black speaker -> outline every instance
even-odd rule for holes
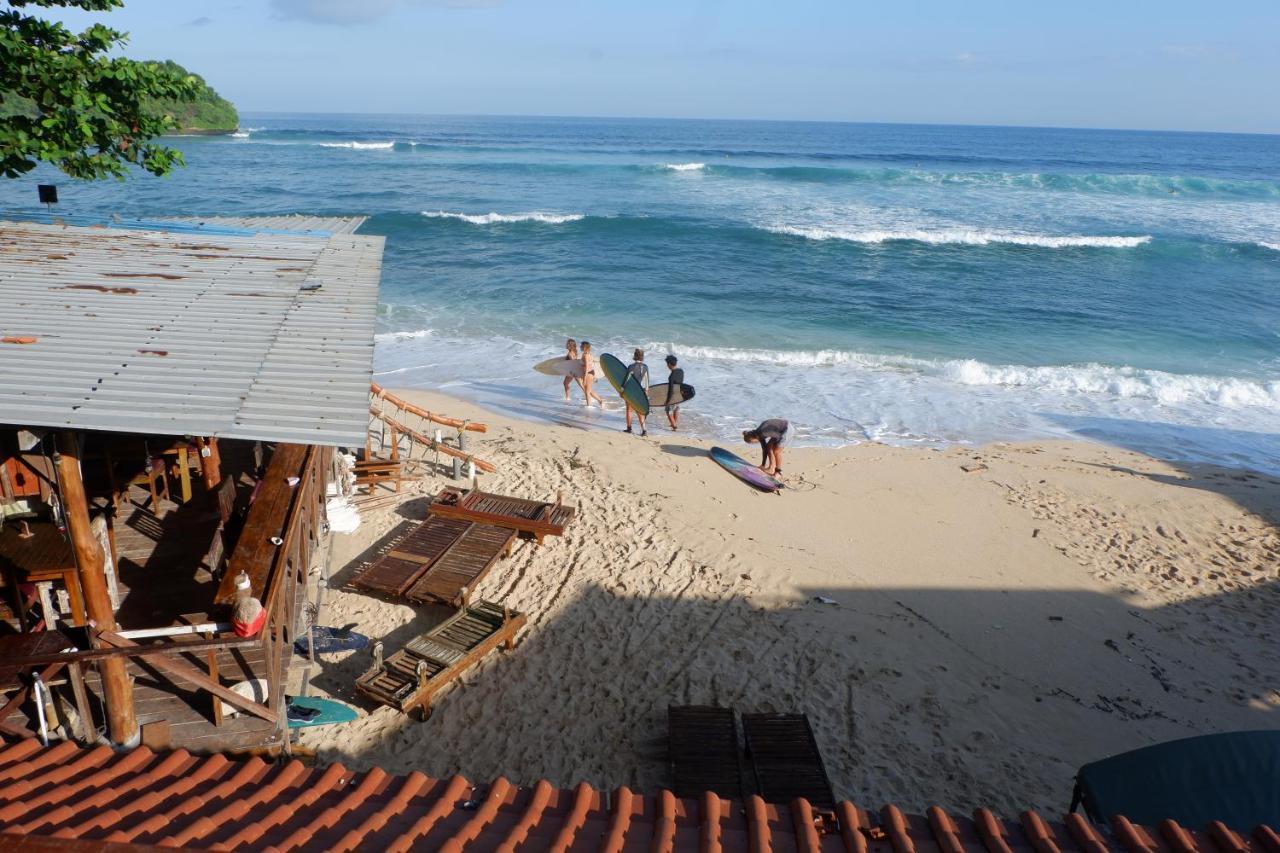
[[[43,185],[38,185],[39,202],[45,204],[54,204],[58,203],[57,187],[54,185]]]

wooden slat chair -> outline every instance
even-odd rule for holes
[[[169,499],[169,493],[166,461],[161,457],[153,457],[148,462],[144,471],[136,474],[125,481],[127,486],[139,485],[146,486],[150,494],[151,500],[150,508],[152,513],[158,513],[160,498]]]
[[[513,647],[516,633],[527,621],[525,615],[490,602],[482,601],[464,608],[442,624],[412,640],[384,661],[381,643],[375,643],[373,666],[356,681],[356,691],[378,702],[406,713],[417,713],[423,720],[430,715],[432,701],[440,691],[456,680],[486,655],[500,646]]]
[[[453,544],[473,526],[470,522],[429,516],[426,520],[387,545],[379,557],[358,569],[348,584],[351,589],[368,594],[395,597],[403,594],[446,553]]]
[[[752,771],[758,793],[767,803],[787,805],[797,798],[804,798],[816,809],[831,811],[835,806],[833,792],[808,717],[803,714],[742,714],[742,722],[748,763]]]
[[[466,529],[404,592],[405,598],[416,603],[439,603],[457,607],[467,604],[471,593],[499,559],[510,555],[517,536],[516,530],[491,525],[474,523],[467,525]],[[440,522],[463,523],[455,520],[441,518]]]
[[[707,790],[725,798],[742,799],[740,754],[736,721],[733,709],[714,706],[668,706],[668,757],[671,773],[671,790],[679,798],[700,798]]]

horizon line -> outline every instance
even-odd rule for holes
[[[1031,130],[1058,130],[1143,133],[1196,134],[1274,137],[1280,136],[1280,129],[1266,131],[1222,130],[1200,130],[1173,128],[1106,127],[1081,125],[983,123],[958,122],[890,121],[839,119],[808,119],[721,117],[682,117],[647,115],[628,116],[607,114],[507,113],[486,113],[351,111],[271,110],[254,109],[238,111],[242,114],[316,116],[367,116],[437,118],[502,118],[535,119],[664,121],[675,122],[732,122],[753,123],[943,127]]]

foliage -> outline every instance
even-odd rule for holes
[[[234,105],[222,97],[198,75],[192,74],[172,60],[166,60],[158,63],[162,69],[179,77],[195,79],[199,87],[193,97],[186,99],[169,98],[148,100],[147,107],[151,110],[175,116],[178,130],[201,132],[231,132],[239,127],[239,117]]]
[[[51,163],[73,178],[125,177],[131,164],[160,176],[183,162],[180,153],[150,141],[179,125],[174,116],[157,108],[169,100],[194,100],[203,81],[154,62],[141,62],[108,54],[126,42],[126,34],[95,23],[77,35],[62,24],[23,13],[26,6],[72,8],[101,13],[122,6],[124,0],[7,0],[8,9],[0,9],[0,130],[0,169],[6,177],[16,177],[31,171],[40,161]]]

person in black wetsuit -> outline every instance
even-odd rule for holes
[[[672,398],[685,382],[683,369],[677,366],[678,360],[675,355],[667,355],[665,362],[670,372],[668,377],[667,402],[664,408],[672,431],[678,431],[680,407],[678,403],[671,403]]]
[[[776,476],[782,475],[782,449],[788,444],[793,433],[790,423],[786,419],[775,418],[763,421],[754,429],[743,431],[743,440],[748,443],[759,443],[762,448],[762,462],[760,467],[765,473]]]

